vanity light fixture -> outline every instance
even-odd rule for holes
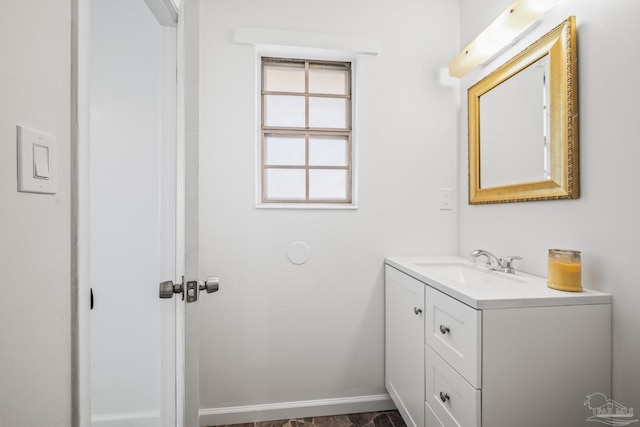
[[[449,74],[454,77],[461,78],[478,65],[486,63],[492,59],[506,47],[512,44],[541,21],[544,14],[556,4],[559,0],[516,0],[503,12],[463,50],[449,62]]]

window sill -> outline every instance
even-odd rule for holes
[[[358,205],[352,204],[330,204],[332,203],[323,204],[305,203],[307,204],[289,203],[282,203],[264,204],[258,203],[260,204],[256,204],[256,209],[285,209],[290,210],[294,209],[303,210],[358,210]]]

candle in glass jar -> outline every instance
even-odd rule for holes
[[[547,286],[553,289],[577,292],[582,291],[581,280],[581,260],[579,251],[568,250],[550,249],[548,263],[548,279]]]

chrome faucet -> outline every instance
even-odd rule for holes
[[[500,260],[496,256],[489,252],[481,249],[473,250],[469,255],[474,260],[481,256],[485,256],[487,260],[486,264],[493,270],[498,271],[500,264]]]
[[[509,256],[501,259],[489,252],[481,249],[473,250],[469,255],[474,260],[481,256],[485,256],[487,259],[486,265],[492,270],[511,274],[515,273],[515,269],[513,268],[512,263],[515,260],[522,260],[522,257],[516,256]]]

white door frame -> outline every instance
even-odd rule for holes
[[[72,121],[72,164],[71,168],[72,178],[72,234],[72,281],[72,288],[75,292],[75,298],[72,297],[72,413],[72,422],[74,427],[91,427],[90,338],[90,263],[89,180],[90,153],[89,149],[90,77],[90,0],[72,0],[72,88],[71,99]]]
[[[184,139],[183,153],[185,201],[184,205],[185,241],[185,268],[186,276],[194,279],[199,277],[199,207],[198,203],[199,181],[199,27],[200,18],[199,13],[200,0],[182,0],[179,22],[178,71],[180,85],[179,96],[183,97],[179,104],[181,114]],[[184,415],[184,427],[199,427],[199,422],[199,325],[197,304],[186,304],[184,316]]]
[[[73,248],[72,275],[72,376],[72,426],[77,427],[91,427],[91,386],[90,369],[91,363],[90,346],[90,228],[89,188],[90,180],[90,120],[90,25],[91,19],[90,0],[71,0],[72,10],[72,91],[71,95],[72,125],[72,244]],[[184,155],[190,145],[196,147],[196,159],[194,164],[196,200],[197,196],[197,120],[198,91],[197,78],[198,0],[183,3],[183,11],[194,10],[196,14],[190,13],[191,19],[179,19],[178,30],[177,111],[176,190],[176,225],[184,230],[186,221],[197,215],[197,206],[185,212],[185,202],[195,199],[185,194],[185,185],[188,191],[193,179],[186,175],[185,163],[194,157]],[[197,311],[195,306],[185,310],[184,304],[177,304],[176,317],[176,370],[178,374],[176,389],[176,427],[195,427],[199,426],[198,417]],[[197,227],[195,243],[190,243],[184,232],[177,234],[183,238],[176,239],[176,271],[178,275],[185,271],[184,258],[187,249],[197,244]],[[197,277],[197,250],[191,258],[196,260],[195,269],[186,269],[190,277]],[[196,129],[195,140],[186,130],[189,126]],[[191,68],[184,65],[195,57],[196,62]],[[166,6],[166,0],[144,0],[148,3],[156,1]],[[190,353],[196,356],[195,365],[189,358]],[[195,113],[188,109],[188,105],[195,105]],[[184,378],[183,373],[189,374],[188,380]],[[192,85],[194,72],[196,85]],[[192,23],[196,23],[195,28],[189,28]],[[190,22],[185,28],[184,21]]]

